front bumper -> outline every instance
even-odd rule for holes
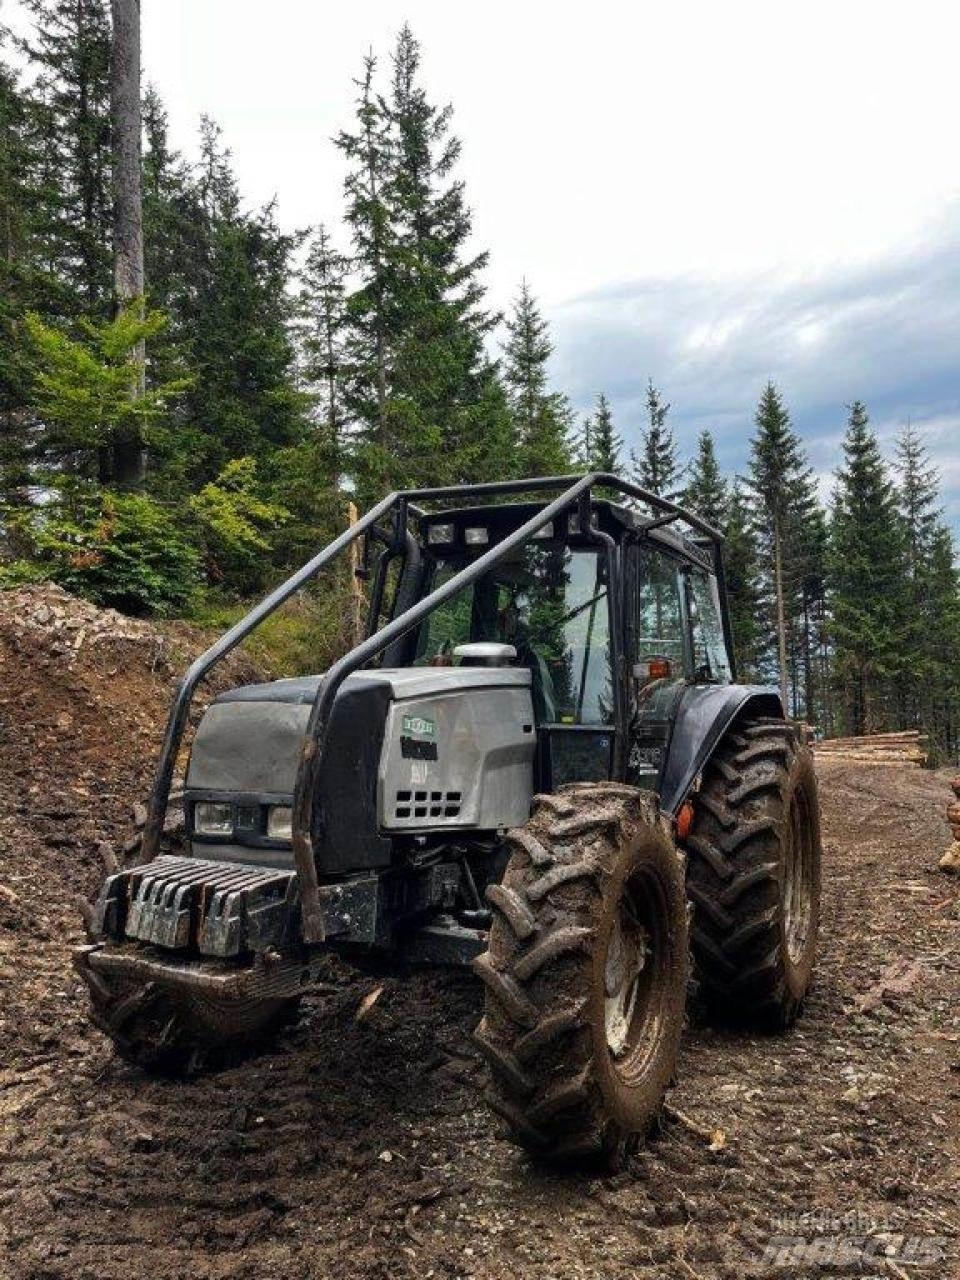
[[[320,957],[300,948],[296,954],[277,958],[259,956],[242,966],[203,959],[189,959],[146,950],[134,943],[117,944],[97,943],[77,948],[73,955],[74,967],[84,976],[91,971],[106,980],[125,978],[156,985],[178,994],[194,994],[225,1002],[246,1002],[284,998],[297,994],[315,982]]]

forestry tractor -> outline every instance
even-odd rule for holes
[[[189,1071],[236,1055],[287,1021],[330,950],[351,962],[471,964],[485,990],[476,1044],[489,1065],[488,1098],[513,1140],[546,1161],[593,1159],[614,1168],[655,1118],[675,1073],[692,951],[706,1008],[719,1018],[777,1028],[795,1020],[810,982],[819,917],[820,814],[809,750],[772,689],[736,683],[718,532],[698,516],[612,475],[593,474],[398,492],[384,499],[232,628],[188,669],[172,707],[137,859],[108,873],[90,918],[91,942],[74,959],[89,988],[93,1018],[127,1060],[156,1071]],[[366,636],[324,673],[232,689],[215,696],[196,727],[183,778],[181,835],[171,840],[171,789],[197,685],[251,630],[348,547],[370,596]]]

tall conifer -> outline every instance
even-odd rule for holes
[[[507,339],[504,348],[503,377],[507,389],[519,459],[519,473],[531,476],[561,474],[569,468],[570,461],[567,437],[571,415],[565,396],[549,391],[548,364],[553,349],[548,327],[527,284],[523,281],[511,315],[506,320]]]
[[[860,734],[883,727],[887,713],[888,680],[897,665],[897,620],[905,604],[903,527],[897,512],[895,493],[864,404],[857,400],[851,405],[843,448],[844,462],[837,472],[830,531],[830,576],[835,677],[840,688],[846,732]]]

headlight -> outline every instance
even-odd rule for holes
[[[197,834],[205,835],[232,836],[234,831],[233,806],[229,804],[206,802],[200,802],[194,805],[194,829]]]
[[[428,530],[428,541],[429,545],[453,543],[455,534],[455,526],[451,523],[445,523],[431,525]]]
[[[489,541],[489,533],[487,529],[482,527],[468,527],[465,529],[464,540],[466,545],[471,546],[486,545]]]
[[[267,824],[267,836],[272,839],[292,841],[292,808],[288,806],[273,806],[269,808]]]

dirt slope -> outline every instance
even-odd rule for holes
[[[960,882],[931,870],[944,843],[945,775],[823,761],[821,775],[826,828],[825,918],[819,978],[801,1027],[781,1040],[713,1033],[691,1019],[671,1114],[625,1174],[612,1181],[539,1173],[499,1137],[477,1094],[483,1071],[469,1041],[479,994],[467,975],[427,973],[387,983],[365,1020],[354,1016],[373,979],[331,968],[334,990],[309,1000],[303,1019],[276,1051],[243,1068],[186,1085],[148,1079],[114,1059],[105,1041],[85,1024],[83,993],[69,966],[69,949],[82,939],[71,895],[94,888],[99,840],[122,841],[132,799],[143,794],[173,675],[198,637],[103,616],[67,599],[29,592],[0,597],[0,1276],[43,1280],[303,1277],[492,1276],[690,1278],[823,1275],[960,1276]],[[895,1255],[860,1263],[860,1238],[884,1229]],[[239,659],[228,679],[248,676]]]

